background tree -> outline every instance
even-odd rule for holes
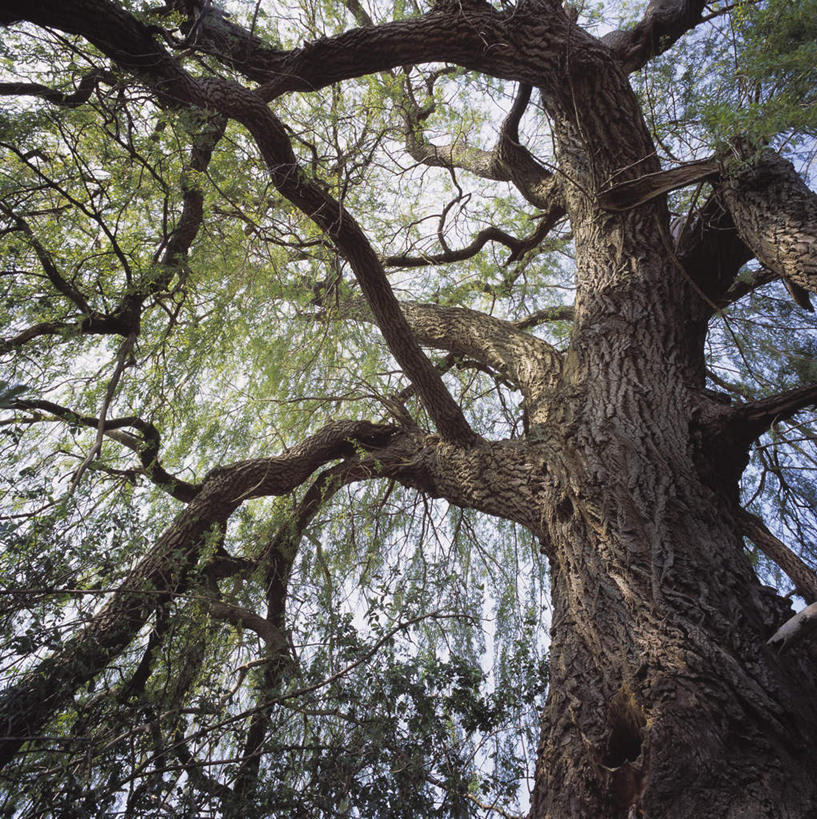
[[[2,802],[6,814],[455,816],[529,809],[532,817],[805,816],[817,801],[811,763],[817,742],[813,650],[782,592],[817,602],[814,556],[814,374],[817,201],[792,162],[807,174],[815,127],[815,3],[652,2],[630,9],[571,8],[546,0],[380,5],[165,2],[9,0],[3,5],[2,270],[3,597]]]

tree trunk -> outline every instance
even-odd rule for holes
[[[550,678],[531,817],[698,817],[804,817],[817,805],[817,787],[808,762],[817,750],[817,714],[806,664],[771,652],[765,641],[785,618],[783,601],[761,588],[743,551],[737,522],[738,480],[746,462],[746,444],[719,442],[705,432],[707,419],[722,411],[703,391],[703,343],[711,308],[674,254],[665,202],[660,198],[621,213],[605,213],[591,192],[658,170],[653,146],[625,77],[587,42],[578,44],[570,82],[543,89],[543,100],[555,120],[559,165],[568,181],[563,186],[577,250],[576,322],[548,429],[557,437],[558,462],[549,465],[550,488],[544,504],[551,556],[553,613]]]
[[[695,445],[687,425],[670,422],[657,431],[653,416],[641,414],[635,390],[620,391],[609,416],[582,420],[577,442],[570,450],[563,496],[548,499],[554,511],[548,523],[556,553],[552,562],[553,616],[549,697],[543,717],[543,734],[531,817],[798,817],[805,817],[817,802],[817,785],[809,772],[817,741],[817,715],[808,668],[794,656],[775,654],[764,642],[785,617],[779,598],[758,584],[742,548],[732,516],[733,491],[706,484],[697,471]],[[652,399],[666,405],[678,402],[679,396],[664,391]]]

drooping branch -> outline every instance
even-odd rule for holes
[[[88,314],[92,312],[83,294],[78,290],[61,274],[55,261],[52,256],[39,240],[29,223],[21,216],[15,214],[13,210],[4,204],[0,204],[0,210],[16,227],[26,238],[28,242],[34,250],[45,274],[55,289],[69,300],[84,314]]]
[[[115,369],[107,386],[100,410],[95,441],[90,451],[71,478],[71,484],[72,488],[78,485],[86,469],[101,453],[105,432],[105,424],[109,407],[116,393],[120,379],[124,371],[132,362],[133,349],[137,335],[133,332],[121,343],[117,356]]]
[[[87,335],[120,335],[126,338],[131,334],[139,332],[143,307],[149,297],[159,295],[168,288],[175,273],[182,283],[186,277],[187,256],[200,229],[203,217],[203,191],[196,179],[207,170],[215,147],[223,135],[227,119],[218,115],[206,114],[201,117],[200,127],[194,136],[187,168],[191,173],[182,174],[182,210],[177,224],[155,257],[159,274],[148,278],[143,286],[128,289],[114,308],[103,313],[95,309],[88,298],[62,275],[54,258],[38,239],[31,225],[7,206],[0,205],[0,209],[25,236],[34,250],[47,277],[55,289],[70,300],[81,316],[78,320],[42,322],[27,328],[8,339],[0,341],[0,351],[14,348],[42,335],[56,335],[71,332]]]
[[[759,549],[785,572],[792,581],[798,594],[808,603],[817,602],[817,574],[809,567],[788,547],[770,532],[761,519],[745,510],[739,510],[738,518],[744,535],[754,542]]]
[[[462,445],[471,446],[479,439],[466,421],[461,409],[448,392],[439,374],[418,346],[389,282],[382,264],[359,225],[343,206],[318,184],[310,181],[298,163],[283,125],[257,97],[232,84],[210,81],[208,85],[211,100],[250,130],[266,163],[275,188],[326,232],[352,269],[389,349],[417,390],[419,396],[442,436]]]
[[[76,636],[65,642],[62,649],[34,666],[8,687],[0,698],[0,767],[8,763],[30,736],[35,735],[53,712],[65,706],[79,686],[95,677],[127,646],[155,609],[156,603],[183,590],[189,579],[189,570],[198,560],[211,532],[220,537],[228,518],[246,499],[268,495],[282,495],[301,484],[317,468],[328,461],[354,455],[357,449],[377,448],[386,445],[395,431],[393,427],[361,421],[336,421],[281,456],[247,460],[213,470],[204,480],[201,489],[136,567],[129,572],[120,589],[114,592],[109,601]]]
[[[257,558],[258,564],[264,568],[267,587],[267,609],[266,621],[282,638],[285,633],[285,614],[288,582],[300,541],[307,526],[340,488],[355,481],[375,475],[376,464],[364,460],[341,463],[322,472],[310,485],[290,519],[279,528],[275,536],[263,546]],[[259,707],[253,714],[248,728],[241,761],[236,774],[234,790],[240,801],[248,799],[256,786],[261,759],[261,751],[268,728],[271,694],[279,688],[285,669],[291,665],[288,642],[284,639],[268,645],[264,666],[264,684],[258,695]]]
[[[187,74],[155,39],[152,30],[120,8],[102,0],[86,0],[79,14],[75,8],[67,15],[63,6],[51,0],[40,0],[26,5],[15,2],[0,17],[0,22],[17,19],[26,19],[83,35],[126,69],[134,71],[151,86],[166,104],[191,104],[219,112],[242,123],[255,139],[276,189],[326,232],[349,263],[371,308],[390,350],[412,382],[441,435],[462,445],[473,445],[478,439],[437,372],[417,345],[401,312],[382,265],[361,228],[341,204],[319,185],[309,180],[299,165],[284,127],[264,103],[262,97],[231,82],[214,78],[197,80]],[[445,39],[450,42],[451,32],[446,31]],[[393,53],[389,62],[395,64]]]
[[[736,168],[729,167],[719,191],[731,214],[740,236],[759,261],[790,284],[811,292],[817,292],[817,195],[809,189],[789,162],[771,150],[764,150],[749,161]]]

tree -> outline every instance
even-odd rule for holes
[[[256,815],[459,815],[513,804],[523,734],[509,733],[546,688],[530,813],[531,817],[803,817],[817,801],[811,765],[817,746],[813,650],[792,614],[789,602],[759,580],[780,565],[807,604],[817,600],[817,580],[802,550],[813,536],[813,427],[806,411],[817,402],[809,292],[817,291],[817,199],[790,162],[808,151],[814,132],[814,3],[722,6],[653,0],[634,19],[599,35],[600,14],[542,0],[492,6],[480,0],[366,9],[356,1],[292,8],[170,0],[160,7],[138,2],[9,0],[3,5],[10,105],[2,121],[6,380],[0,397],[10,474],[6,489],[6,686],[1,702],[7,810]],[[486,581],[496,610],[491,679],[486,679],[479,634]],[[540,548],[550,573],[549,663],[539,662],[543,638]],[[484,739],[504,727],[491,764]],[[502,109],[493,147],[486,140]]]

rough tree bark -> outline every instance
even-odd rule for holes
[[[813,194],[775,157],[722,180],[718,206],[725,215],[715,234],[691,229],[672,237],[664,192],[633,205],[606,207],[603,191],[660,171],[655,149],[626,76],[699,22],[703,2],[651,3],[640,26],[598,41],[587,33],[554,1],[536,0],[502,13],[481,2],[441,4],[415,20],[359,29],[288,52],[275,51],[216,15],[199,15],[190,47],[198,46],[262,85],[254,92],[219,79],[197,80],[186,74],[148,28],[104,0],[70,4],[28,0],[7,3],[0,22],[27,20],[84,36],[168,103],[202,106],[241,122],[253,136],[278,190],[322,227],[354,270],[373,317],[436,424],[439,436],[417,430],[346,429],[320,457],[309,455],[268,493],[291,488],[331,457],[348,437],[376,450],[380,473],[432,495],[524,523],[540,538],[552,570],[553,616],[549,695],[544,714],[531,819],[575,817],[804,817],[817,805],[812,763],[817,753],[817,699],[812,695],[815,661],[807,646],[781,654],[765,643],[786,617],[787,603],[760,585],[743,551],[737,482],[746,462],[748,446],[771,423],[815,402],[813,389],[734,409],[704,390],[704,341],[708,319],[728,295],[739,265],[752,256],[804,288],[815,290],[813,267],[817,205]],[[472,163],[476,173],[517,182],[529,198],[570,219],[577,253],[575,322],[564,357],[517,327],[464,310],[398,303],[366,235],[342,206],[300,172],[286,134],[266,103],[286,91],[314,89],[347,77],[426,60],[444,60],[537,87],[554,127],[559,174],[536,174],[521,154],[499,148],[488,158],[429,149],[411,135],[413,155],[430,164]],[[124,647],[149,613],[119,595],[63,653],[34,669],[1,699],[6,762],[59,705]],[[472,357],[520,388],[532,426],[523,441],[489,442],[474,434],[417,344]],[[220,472],[208,478],[156,550],[182,547],[186,566],[144,565],[134,579],[171,592],[210,525],[222,523],[279,458],[233,468],[228,501]],[[261,745],[257,734],[248,740],[248,757]],[[57,674],[61,687],[45,695]]]

